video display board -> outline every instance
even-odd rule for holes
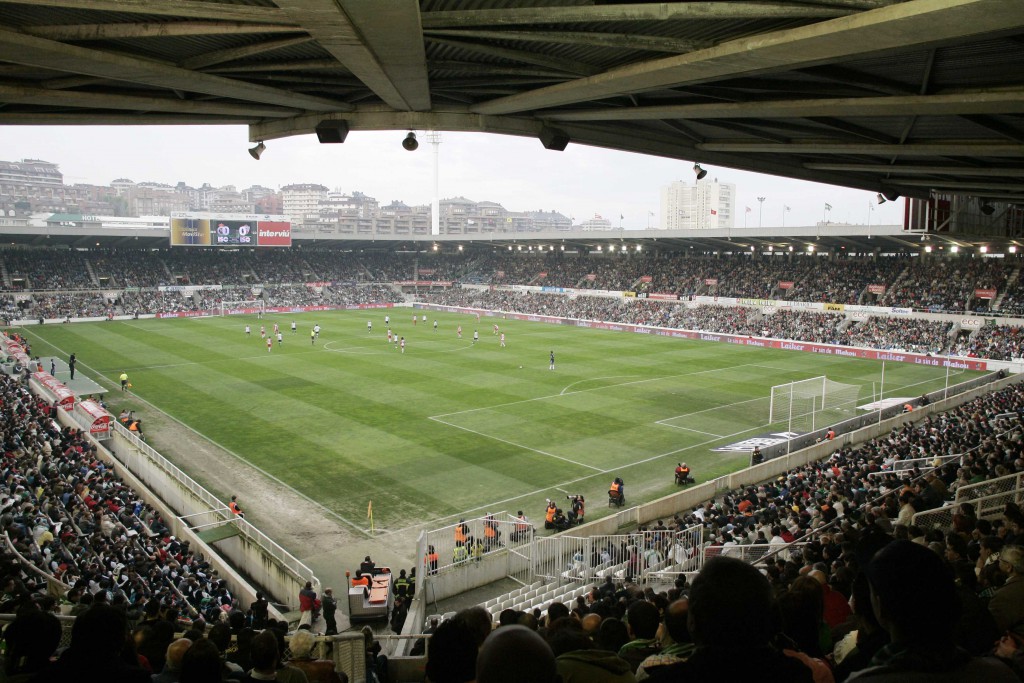
[[[227,214],[188,213],[173,213],[170,218],[170,246],[222,247],[291,247],[291,223],[287,216]]]

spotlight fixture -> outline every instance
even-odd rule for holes
[[[418,149],[419,144],[416,138],[415,132],[410,131],[402,142],[402,147],[407,151],[414,151]]]
[[[262,153],[266,150],[266,145],[261,140],[257,145],[249,149],[248,152],[251,157],[256,160],[260,160]]]
[[[696,178],[698,181],[701,180],[707,176],[708,172],[701,167],[698,163],[694,163],[693,169],[696,175]]]
[[[883,204],[888,200],[880,193],[879,192],[876,196],[876,200],[879,205]]]
[[[569,143],[570,139],[569,135],[560,129],[543,126],[538,137],[545,149],[557,151],[564,151]]]
[[[342,120],[323,120],[316,126],[315,131],[320,143],[325,144],[331,143],[335,144],[344,142],[349,131],[349,127],[346,121]]]
[[[979,198],[980,208],[981,213],[986,216],[991,216],[995,212],[995,208],[990,200],[984,199]]]

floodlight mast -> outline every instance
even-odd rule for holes
[[[431,207],[431,235],[440,235],[439,226],[439,147],[441,141],[441,134],[435,131],[429,131],[425,139],[433,146],[434,154],[434,189]]]

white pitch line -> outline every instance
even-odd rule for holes
[[[717,434],[694,429],[666,423],[665,421],[658,421],[653,424],[657,424],[668,427],[681,430],[689,431],[714,437],[722,438],[722,435]]]
[[[477,408],[470,409],[432,416],[428,419],[439,418],[506,407],[514,405],[555,398],[565,395],[570,395],[651,382],[703,374],[747,367],[752,364],[741,364],[721,368],[650,378],[629,382],[610,384],[592,388],[573,391],[568,394],[554,394]]]
[[[579,384],[608,379],[613,379],[631,377],[635,377],[638,375],[623,375],[621,376],[610,376],[598,377],[577,381],[566,386],[559,394],[559,396],[565,395],[570,388]]]
[[[593,466],[540,450],[536,449],[504,439],[475,430],[445,421],[437,417],[429,417],[429,419],[451,427],[463,430],[477,435],[486,438],[498,441],[514,447],[557,459],[576,465],[598,471],[602,470]]]

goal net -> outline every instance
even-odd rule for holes
[[[242,314],[262,314],[265,310],[265,301],[261,299],[253,300],[222,301],[220,305],[220,316]]]
[[[769,424],[787,424],[787,431],[810,432],[827,427],[831,423],[854,416],[861,386],[833,381],[824,376],[814,378],[773,386],[771,391]]]

